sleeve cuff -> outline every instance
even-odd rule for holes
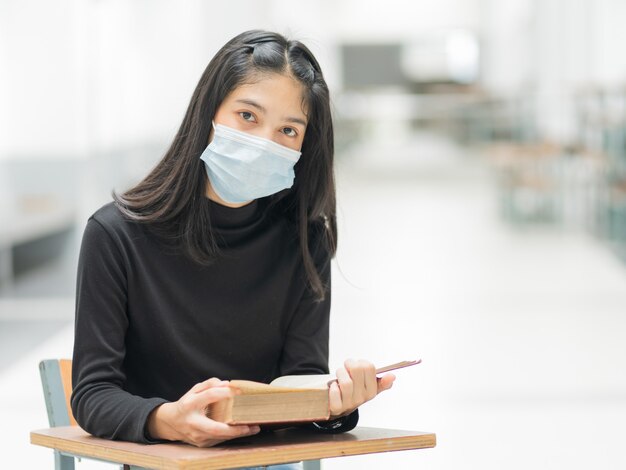
[[[359,413],[357,408],[351,414],[332,420],[312,423],[312,427],[318,431],[323,433],[336,434],[349,431],[355,428],[359,419]]]
[[[153,405],[151,409],[148,412],[145,419],[143,429],[143,436],[141,443],[148,444],[156,444],[166,442],[170,442],[168,441],[154,438],[149,434],[148,427],[149,418],[156,408],[162,404],[167,402],[167,400],[161,399],[154,399],[151,404]]]

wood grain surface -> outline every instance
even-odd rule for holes
[[[148,445],[95,438],[75,425],[31,431],[31,443],[80,456],[89,457],[155,469],[218,469],[268,465],[324,458],[435,447],[436,443],[435,434],[422,432],[360,427],[343,434],[322,434],[307,430],[293,428],[234,440],[209,448],[200,448],[180,443],[172,443]]]

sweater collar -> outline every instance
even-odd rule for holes
[[[237,228],[247,226],[257,220],[260,212],[260,205],[258,200],[254,200],[245,206],[234,208],[222,205],[209,199],[209,212],[211,224],[219,228]]]

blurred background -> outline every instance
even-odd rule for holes
[[[37,367],[40,358],[71,357],[76,260],[83,228],[89,215],[110,200],[111,190],[123,190],[142,178],[164,153],[179,126],[195,85],[212,56],[229,38],[249,28],[267,28],[304,41],[318,58],[331,88],[335,121],[340,243],[333,273],[331,370],[348,357],[364,357],[378,364],[421,357],[423,364],[399,372],[395,387],[361,408],[361,425],[437,432],[436,449],[326,460],[324,469],[550,469],[626,469],[624,442],[626,414],[626,53],[626,2],[619,0],[419,0],[287,2],[283,0],[177,1],[169,0],[0,0],[0,429],[0,442],[12,467],[53,468],[52,451],[28,445],[28,430],[48,427]],[[77,468],[111,468],[104,464],[82,461]]]

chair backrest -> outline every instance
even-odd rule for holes
[[[68,359],[51,359],[47,360],[42,360],[39,364],[41,378],[49,421],[49,425],[52,427],[72,425],[77,425],[72,413],[70,403],[70,398],[72,390],[71,371],[72,361]]]

